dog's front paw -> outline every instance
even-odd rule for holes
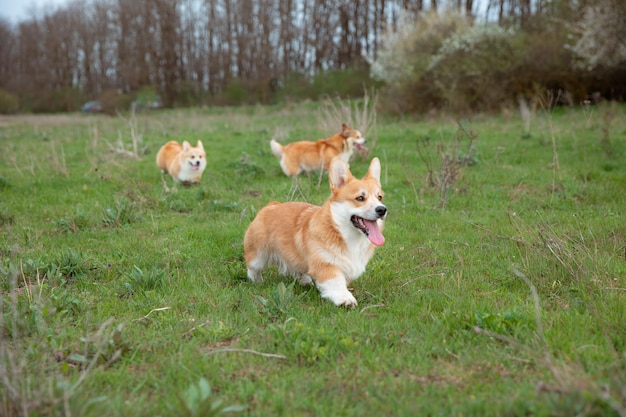
[[[336,306],[343,306],[347,308],[353,308],[357,306],[358,305],[357,301],[350,291],[346,289],[346,293],[334,300],[330,300],[334,302]]]
[[[334,278],[336,279],[329,280],[322,283],[318,283],[317,286],[320,291],[322,298],[328,299],[337,306],[356,307],[358,304],[355,298],[347,288],[346,282],[344,278]]]

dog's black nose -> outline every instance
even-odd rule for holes
[[[384,217],[387,211],[386,207],[381,205],[382,206],[377,206],[375,209],[375,211],[380,218]]]

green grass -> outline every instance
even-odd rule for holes
[[[284,177],[267,143],[278,129],[291,140],[329,136],[318,129],[316,104],[293,106],[177,110],[138,116],[138,159],[119,152],[133,150],[129,123],[120,118],[75,115],[54,117],[17,117],[0,119],[0,297],[0,415],[162,416],[240,414],[255,416],[374,416],[455,415],[510,416],[626,415],[626,121],[626,108],[563,109],[536,113],[528,136],[521,119],[482,115],[461,122],[477,136],[471,150],[473,165],[457,165],[456,180],[451,182],[443,205],[441,189],[429,186],[427,165],[416,149],[420,140],[434,176],[442,180],[442,151],[468,156],[467,137],[453,118],[421,120],[379,118],[377,143],[372,155],[381,158],[385,201],[389,211],[385,229],[386,242],[376,253],[363,276],[351,286],[360,306],[349,311],[322,300],[315,288],[303,287],[269,269],[262,285],[247,282],[242,244],[243,234],[257,210],[270,201],[303,200],[321,205],[329,193],[326,179],[305,176],[293,181]],[[153,158],[161,145],[169,140],[203,140],[209,165],[199,186],[166,191]],[[363,176],[370,161],[357,158],[351,165],[354,175]]]

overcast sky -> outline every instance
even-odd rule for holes
[[[54,8],[60,4],[67,3],[67,0],[0,0],[0,16],[1,16],[7,19],[12,23],[16,23],[30,16],[29,12],[33,7],[39,10],[50,7]]]

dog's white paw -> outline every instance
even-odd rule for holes
[[[350,308],[355,307],[358,305],[357,301],[350,291],[346,289],[346,292],[340,296],[330,300],[337,306],[342,306]]]
[[[317,285],[322,297],[331,301],[337,306],[354,307],[358,305],[357,301],[350,291],[347,289],[346,280],[342,277],[340,277],[317,284]]]
[[[257,283],[259,283],[263,282],[263,278],[260,271],[258,270],[248,269],[247,271],[247,275],[250,281]]]
[[[298,282],[303,286],[310,285],[314,282],[313,281],[310,275],[306,274],[302,274],[297,276]]]

